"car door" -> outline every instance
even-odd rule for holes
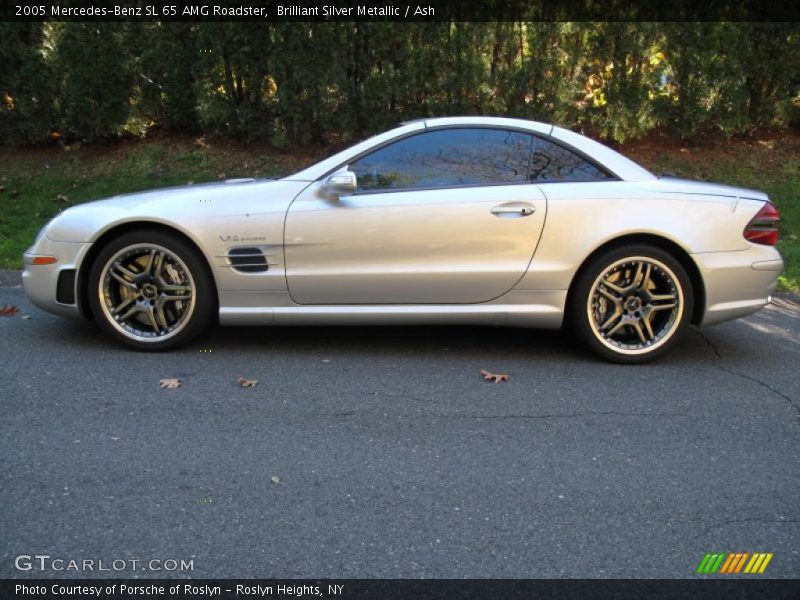
[[[331,200],[323,195],[324,179],[313,184],[295,199],[287,213],[284,238],[287,284],[294,301],[303,304],[389,304],[476,303],[492,300],[510,290],[526,271],[542,231],[547,205],[542,192],[528,181],[533,137],[527,133],[502,129],[461,127],[436,129],[416,133],[369,152],[342,166],[357,174],[357,192]]]

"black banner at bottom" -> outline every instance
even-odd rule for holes
[[[481,579],[447,580],[360,579],[324,580],[227,579],[207,580],[68,579],[58,580],[9,579],[0,580],[0,599],[5,600],[160,600],[186,600],[231,599],[250,600],[280,598],[292,600],[306,599],[343,600],[519,600],[574,599],[587,600],[611,598],[618,600],[629,599],[646,600],[703,599],[748,600],[797,600],[800,596],[800,580],[754,579],[737,579],[662,580],[650,579],[622,580],[493,580]]]

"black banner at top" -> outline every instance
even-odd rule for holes
[[[0,21],[258,21],[262,22],[327,21],[429,22],[442,21],[520,21],[541,22],[572,21],[612,21],[631,22],[654,21],[773,21],[777,22],[800,21],[800,3],[795,0],[716,0],[712,2],[698,2],[694,0],[401,0],[217,0],[209,1],[147,0],[4,0],[0,5]]]

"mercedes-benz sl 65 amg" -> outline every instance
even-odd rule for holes
[[[276,180],[241,179],[130,194],[68,208],[47,224],[25,254],[24,289],[35,305],[59,315],[92,317],[109,335],[137,350],[164,350],[190,341],[214,318],[226,325],[456,323],[556,329],[567,323],[587,346],[610,361],[642,363],[669,350],[691,323],[703,326],[747,315],[766,305],[784,264],[776,248],[778,212],[764,193],[722,185],[657,176],[612,149],[579,134],[549,124],[505,118],[457,117],[416,120],[357,144],[295,174]]]

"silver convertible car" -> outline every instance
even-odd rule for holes
[[[599,142],[553,125],[505,118],[457,117],[412,121],[355,145],[297,173],[278,180],[239,179],[124,195],[70,208],[49,221],[25,255],[24,289],[34,304],[55,314],[93,318],[109,335],[137,350],[164,350],[192,340],[215,317],[224,325],[455,323],[556,328],[568,323],[583,343],[605,358],[622,363],[642,363],[668,351],[690,324],[707,325],[747,315],[766,305],[784,264],[776,247],[778,212],[763,192],[657,176]]]

